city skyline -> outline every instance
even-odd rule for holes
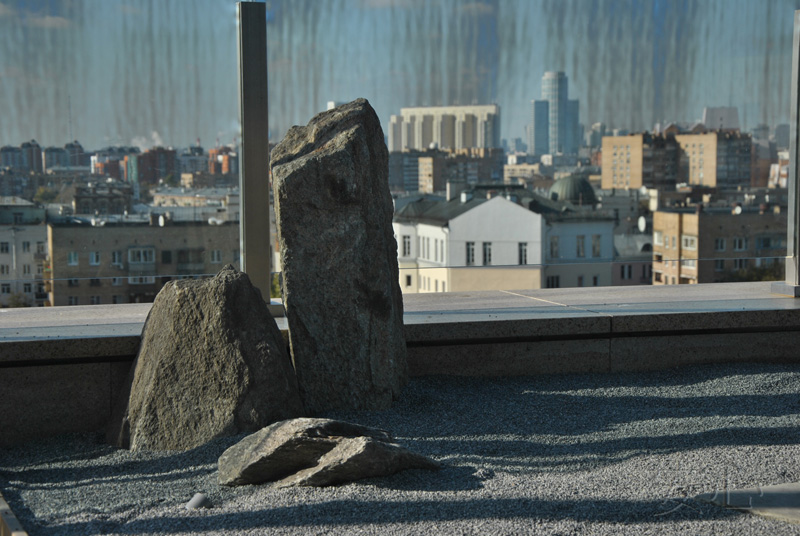
[[[389,117],[407,106],[498,104],[503,112],[501,138],[524,138],[532,100],[540,98],[540,80],[545,71],[563,71],[570,80],[570,98],[580,102],[580,122],[588,129],[593,122],[636,131],[651,129],[655,122],[699,120],[705,106],[737,106],[743,128],[788,123],[793,12],[800,0],[713,0],[709,1],[619,0],[552,1],[494,0],[471,2],[452,0],[332,0],[325,2],[270,0],[267,8],[271,139],[278,142],[290,125],[304,124],[330,100],[346,101],[363,96],[370,100],[388,134]],[[235,2],[210,0],[158,2],[154,0],[0,0],[0,144],[16,145],[34,138],[44,147],[77,139],[89,150],[115,145],[187,147],[199,138],[205,148],[232,143],[239,134],[237,92]]]

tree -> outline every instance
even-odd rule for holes
[[[726,272],[719,282],[737,282],[760,281],[779,281],[785,279],[785,271],[783,262],[775,262],[770,265],[757,267],[753,266],[743,270],[733,271]]]
[[[30,307],[31,303],[28,297],[21,293],[16,293],[9,298],[8,305],[9,308],[13,308]]]
[[[281,273],[275,273],[272,277],[271,285],[270,290],[270,294],[271,298],[282,298],[281,281]]]
[[[44,186],[40,186],[34,196],[33,201],[34,201],[40,204],[45,204],[50,203],[57,197],[58,193],[54,190],[50,188]]]

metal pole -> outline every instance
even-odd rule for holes
[[[800,180],[798,164],[798,128],[800,124],[797,117],[800,110],[800,89],[798,85],[800,72],[800,9],[794,13],[794,27],[791,84],[791,119],[790,142],[790,158],[788,178],[788,190],[789,194],[787,232],[787,255],[785,263],[785,282],[772,284],[772,293],[789,295],[795,297],[800,297],[800,264],[797,257],[800,252],[800,190],[799,186]]]
[[[261,292],[266,302],[270,302],[271,264],[271,254],[268,170],[268,111],[267,86],[266,4],[259,2],[237,2],[239,89],[241,128],[240,173],[240,254],[241,270],[247,273],[252,282]]]

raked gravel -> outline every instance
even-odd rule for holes
[[[185,453],[133,453],[103,445],[99,434],[70,435],[0,451],[0,489],[30,536],[116,534],[528,534],[800,534],[799,526],[723,509],[695,501],[692,496],[718,490],[800,481],[800,366],[737,365],[692,367],[654,373],[568,375],[494,379],[435,377],[413,379],[391,411],[338,413],[326,415],[388,430],[406,447],[442,462],[441,472],[409,471],[390,477],[328,488],[269,489],[268,485],[223,489],[216,482],[216,461],[221,452],[241,437],[222,439]],[[187,511],[185,504],[198,492],[206,494],[214,507]]]

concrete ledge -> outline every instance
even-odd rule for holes
[[[611,372],[657,370],[698,363],[800,361],[800,300],[770,293],[770,282],[660,287],[623,287],[405,295],[405,327],[411,376],[437,375],[508,376],[580,372]],[[3,376],[4,396],[0,398],[0,446],[67,432],[96,430],[103,427],[137,352],[142,328],[151,304],[117,306],[60,307],[45,309],[0,310],[0,366]],[[286,330],[286,318],[277,319],[280,328]]]

